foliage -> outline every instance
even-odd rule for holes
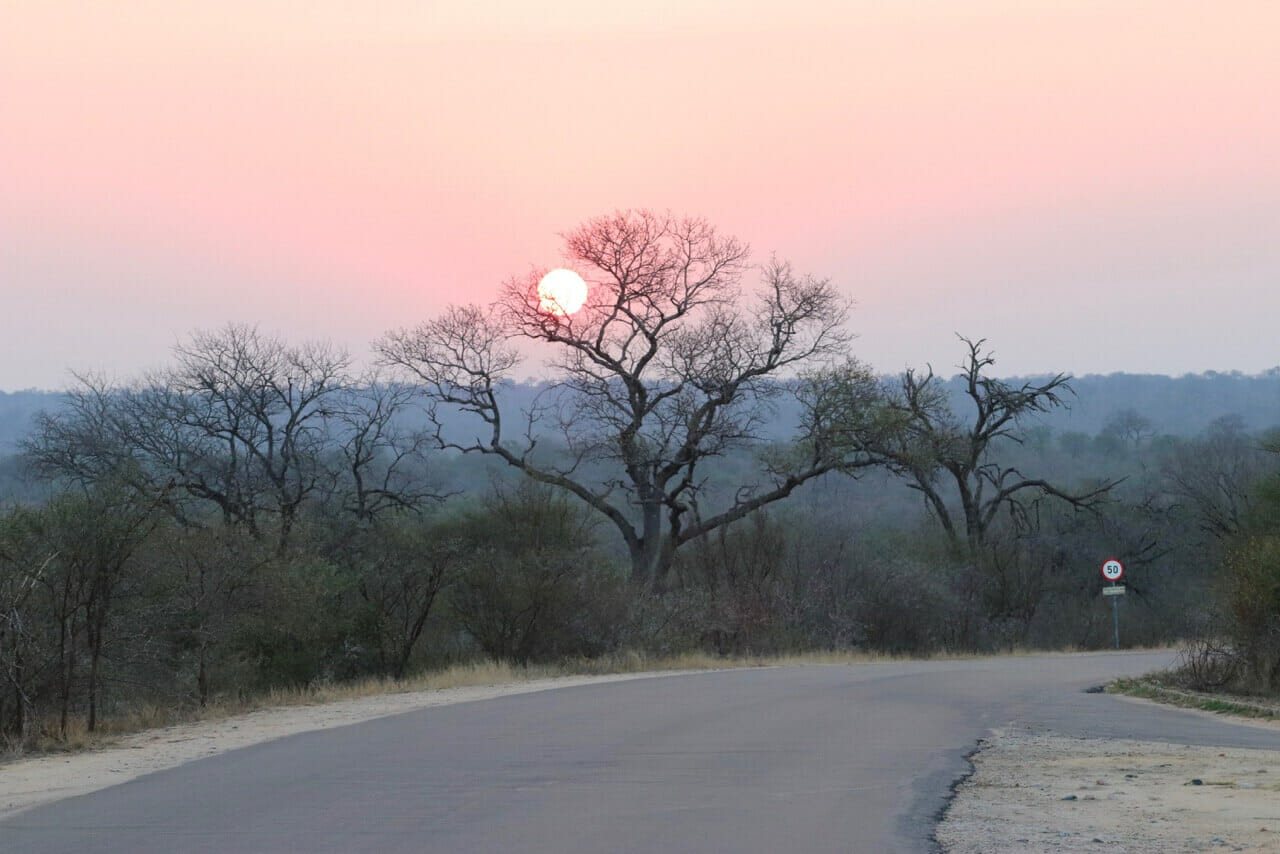
[[[374,669],[391,679],[403,679],[429,628],[429,623],[444,592],[457,578],[468,558],[468,548],[449,518],[420,518],[409,513],[382,517],[374,523],[334,530],[335,537],[325,548],[329,556],[343,568],[345,583],[355,591],[345,606],[351,622],[350,653],[362,656],[362,670]]]
[[[16,508],[0,521],[0,610],[4,617],[0,639],[10,709],[0,699],[0,730],[21,735],[28,734],[36,708],[54,701],[58,712],[58,730],[65,735],[73,705],[83,704],[90,733],[97,727],[110,660],[124,633],[117,617],[121,603],[138,593],[140,580],[134,555],[151,535],[157,522],[156,505],[139,503],[130,492],[104,484],[90,491],[62,494],[38,509]]]
[[[1118,555],[1127,565],[1122,642],[1162,643],[1203,632],[1207,639],[1185,669],[1195,687],[1275,688],[1280,478],[1267,451],[1277,434],[1250,433],[1238,419],[1222,418],[1198,435],[1175,435],[1140,405],[1107,405],[1095,434],[1049,426],[1066,379],[996,380],[983,342],[972,342],[958,379],[909,372],[889,390],[834,346],[797,375],[743,378],[733,398],[717,398],[708,362],[681,380],[673,354],[711,358],[715,348],[687,350],[709,329],[773,334],[746,315],[725,315],[738,280],[663,327],[658,349],[638,386],[651,405],[629,440],[646,463],[628,474],[616,402],[630,401],[617,377],[533,387],[447,385],[450,394],[476,403],[481,422],[517,399],[531,412],[523,437],[491,433],[506,454],[423,453],[460,426],[436,409],[438,434],[420,431],[420,388],[352,378],[332,349],[288,346],[244,327],[192,337],[172,367],[122,389],[87,380],[37,423],[24,457],[3,470],[45,476],[0,513],[0,737],[14,744],[62,738],[138,709],[200,708],[275,690],[307,691],[352,679],[406,679],[428,667],[492,656],[523,666],[540,662],[692,653],[719,655],[861,650],[914,654],[948,650],[1111,645],[1111,610],[1099,592],[1098,561]],[[497,377],[515,329],[482,310],[450,330],[503,336],[454,340],[467,354],[487,353]],[[635,556],[614,518],[574,490],[570,481],[600,499],[640,539],[659,529],[670,565],[636,575]],[[645,528],[641,485],[677,461],[681,466],[660,501],[659,528]],[[559,318],[547,333],[562,337],[623,322],[605,300],[585,327]],[[643,333],[631,344],[608,338],[637,359],[647,346]],[[787,436],[764,422],[778,413],[797,429]],[[777,284],[806,282],[776,267]],[[438,472],[461,497],[440,494]],[[751,365],[748,346],[729,362]],[[699,434],[693,457],[679,450]]]
[[[1247,670],[1250,689],[1263,693],[1280,692],[1280,535],[1261,535],[1248,538],[1229,552],[1223,566],[1228,632]]]
[[[233,526],[190,528],[171,526],[161,531],[142,558],[151,564],[151,594],[148,608],[153,626],[157,624],[168,649],[165,659],[177,692],[191,696],[204,708],[218,691],[239,680],[249,678],[226,652],[236,646],[239,637],[252,625],[256,608],[264,599],[264,587],[272,582],[272,565],[278,556],[242,529]]]
[[[478,510],[468,514],[452,528],[467,555],[464,568],[451,593],[452,609],[460,627],[492,658],[521,664],[572,657],[595,657],[617,649],[626,626],[628,592],[623,575],[606,561],[595,546],[589,517],[562,494],[526,481],[511,492],[498,492]]]

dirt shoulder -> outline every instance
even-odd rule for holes
[[[1148,741],[1068,738],[1008,728],[984,741],[972,758],[975,773],[957,787],[955,797],[936,832],[936,839],[948,854],[998,854],[1039,851],[1115,851],[1142,854],[1209,851],[1280,852],[1280,751],[1190,746]],[[1280,749],[1280,725],[1258,724],[1275,730]]]
[[[180,724],[123,737],[108,746],[86,752],[29,757],[0,765],[0,819],[58,799],[81,795],[205,757],[299,733],[336,727],[419,709],[579,685],[676,675],[686,670],[597,676],[570,676],[482,686],[439,689],[364,697],[316,705],[276,707],[218,720]]]

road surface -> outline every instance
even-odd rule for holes
[[[964,756],[987,730],[1015,721],[1060,733],[1274,749],[1276,733],[1083,691],[1118,675],[1137,675],[1171,663],[1167,652],[1027,657],[734,670],[578,687],[429,709],[245,748],[18,814],[0,823],[0,852],[54,852],[928,852],[933,824],[954,782],[967,768]]]

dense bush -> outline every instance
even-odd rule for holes
[[[1274,462],[1280,451],[1280,438],[1275,430],[1263,435],[1256,445],[1256,452],[1265,455],[1272,464],[1267,476],[1255,476],[1250,489],[1237,493],[1239,499],[1231,505],[1242,509],[1236,519],[1238,533],[1231,539],[1220,568],[1223,613],[1221,627],[1237,659],[1239,679],[1245,690],[1261,693],[1280,693],[1280,473],[1275,470]]]
[[[629,558],[617,536],[572,495],[528,480],[504,480],[483,463],[468,469],[466,456],[441,457],[442,491],[471,493],[440,500],[429,491],[420,436],[385,414],[401,411],[403,389],[387,387],[366,400],[347,389],[332,392],[344,409],[317,408],[316,419],[344,416],[343,445],[317,444],[304,481],[226,480],[231,462],[208,449],[207,469],[170,471],[128,453],[129,432],[100,434],[98,398],[83,394],[72,417],[46,419],[45,464],[64,466],[0,512],[0,737],[15,743],[66,735],[69,720],[94,724],[143,704],[169,710],[275,689],[372,676],[398,678],[441,664],[484,656],[521,664],[606,656],[625,650],[654,655],[700,650],[723,655],[854,649],[902,654],[1036,647],[1110,647],[1112,604],[1100,595],[1099,561],[1120,555],[1128,567],[1120,630],[1125,646],[1204,637],[1188,654],[1187,679],[1206,688],[1280,689],[1280,478],[1266,476],[1276,463],[1235,420],[1220,420],[1196,438],[1155,435],[1140,417],[1117,417],[1099,437],[1029,428],[1025,440],[992,444],[1003,469],[1032,470],[1081,487],[1123,478],[1103,503],[1083,509],[1042,494],[1000,507],[973,548],[959,548],[914,490],[883,471],[811,482],[789,499],[685,544],[659,589],[628,583]],[[116,402],[156,407],[165,402],[144,388]],[[241,491],[226,509],[216,486],[224,481]],[[731,455],[719,462],[729,470],[744,461]],[[714,472],[699,489],[718,489]]]
[[[1263,693],[1280,691],[1280,536],[1256,536],[1248,539],[1231,551],[1223,565],[1226,613],[1226,630],[1242,662],[1249,689]]]
[[[520,663],[578,657],[594,657],[617,649],[626,634],[629,590],[624,569],[610,562],[600,551],[593,535],[591,517],[567,496],[527,481],[512,489],[498,491],[482,507],[467,514],[452,527],[467,555],[449,598],[455,620],[485,654],[493,658]]]

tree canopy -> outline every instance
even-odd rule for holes
[[[824,440],[831,411],[800,373],[841,364],[855,387],[870,400],[876,384],[867,370],[849,358],[848,301],[828,280],[797,274],[787,262],[773,258],[753,268],[747,246],[699,219],[645,211],[625,211],[592,219],[564,236],[566,261],[588,281],[588,301],[573,314],[545,310],[537,293],[538,273],[508,280],[496,304],[456,306],[417,327],[388,334],[377,346],[383,357],[422,383],[436,406],[453,406],[475,415],[487,426],[483,437],[450,436],[436,418],[438,446],[498,456],[533,479],[564,489],[607,518],[621,534],[631,556],[633,581],[660,585],[680,545],[786,496],[804,482],[842,465],[853,466],[848,446]],[[500,404],[499,388],[521,362],[520,339],[545,344],[555,378],[550,389],[515,428]],[[704,500],[704,461],[750,445],[763,451],[757,471],[741,482],[728,503],[713,507]],[[775,397],[788,392],[799,395],[804,413],[791,447],[768,448],[759,431]],[[563,458],[534,454],[540,434],[553,430],[568,450]],[[753,271],[759,275],[755,288],[747,283]]]

